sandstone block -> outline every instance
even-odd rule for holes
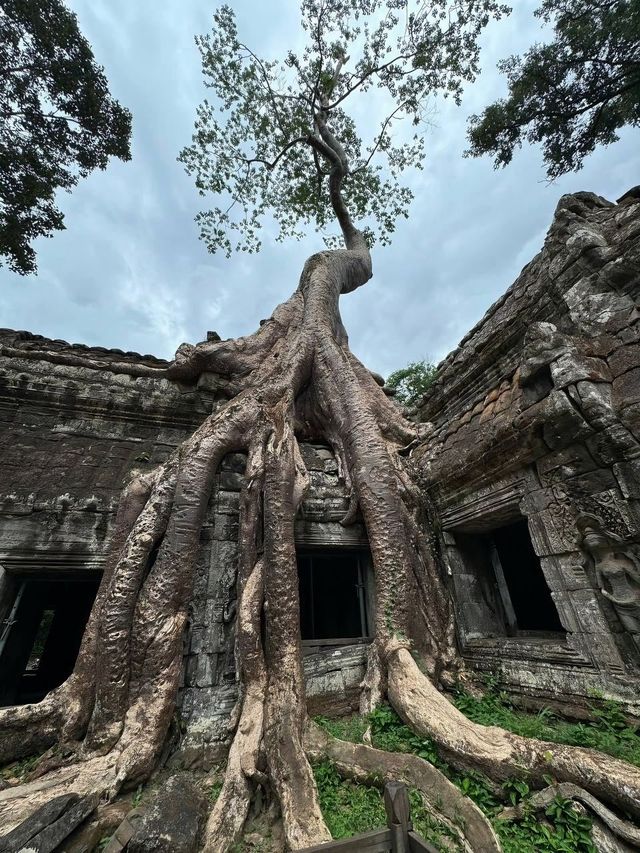
[[[198,837],[205,817],[207,804],[205,795],[193,782],[187,773],[177,773],[165,783],[151,802],[144,810],[127,847],[128,853],[193,853],[197,848]]]

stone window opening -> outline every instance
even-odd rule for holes
[[[564,633],[559,616],[530,537],[526,518],[496,529],[487,534],[487,546],[505,616],[507,634],[514,636],[521,634],[550,633]]]
[[[352,548],[327,548],[323,549],[300,549],[297,554],[300,604],[301,635],[304,645],[346,645],[368,640],[370,616],[369,597],[371,565],[369,553],[364,550]]]
[[[0,706],[24,704],[41,701],[49,691],[63,683],[73,670],[86,624],[98,589],[99,577],[92,572],[83,578],[56,575],[14,575],[11,587],[12,600],[8,602],[5,618],[0,623]]]
[[[52,609],[46,609],[42,612],[40,620],[25,669],[25,673],[33,673],[37,672],[42,662],[43,653],[50,633],[53,620],[56,611]]]
[[[462,573],[456,585],[457,597],[461,597],[463,629],[467,639],[502,636],[558,639],[566,633],[560,621],[555,604],[530,537],[527,520],[521,516],[508,522],[502,521],[494,526],[478,523],[478,533],[456,532],[455,539],[457,550],[462,560]]]

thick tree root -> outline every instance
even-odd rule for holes
[[[80,795],[94,794],[107,797],[116,780],[118,755],[116,750],[105,756],[101,756],[85,761],[78,761],[71,766],[55,770],[32,782],[0,791],[0,823],[3,833],[9,832],[30,816],[40,807],[60,795],[72,793]]]
[[[235,648],[236,666],[243,693],[239,701],[239,721],[229,753],[223,786],[208,821],[204,835],[204,850],[213,853],[227,849],[238,839],[244,826],[256,782],[265,778],[257,768],[262,761],[262,740],[264,721],[264,706],[267,678],[261,632],[261,611],[264,598],[264,562],[258,558],[258,544],[260,515],[259,500],[264,484],[264,456],[266,436],[260,435],[249,451],[244,482],[240,497],[238,589],[238,601]]]
[[[41,753],[57,741],[61,730],[60,709],[62,704],[54,691],[39,703],[0,709],[0,766],[9,762],[29,755]]]
[[[263,566],[259,561],[244,585],[238,610],[238,648],[243,649],[242,662],[245,674],[244,693],[239,723],[229,752],[223,786],[207,824],[205,835],[204,850],[211,853],[228,849],[239,837],[244,826],[256,782],[265,777],[258,771],[261,755],[261,744],[263,731],[266,684],[266,671],[261,647],[260,626],[255,617],[259,610],[263,595]],[[249,659],[253,651],[253,662]]]
[[[579,786],[567,782],[550,786],[536,793],[527,800],[526,807],[530,810],[542,810],[552,803],[556,797],[578,801],[584,805],[604,823],[613,834],[623,841],[640,848],[640,829],[629,822],[621,819],[607,808],[595,797]],[[503,819],[517,820],[523,817],[524,811],[522,804],[512,808],[505,809],[499,816]]]
[[[333,447],[351,503],[342,523],[351,524],[360,512],[366,527],[375,569],[374,641],[370,649],[362,699],[362,710],[372,710],[386,692],[399,714],[416,730],[432,736],[450,762],[499,780],[526,773],[539,785],[547,772],[633,814],[640,814],[640,770],[591,751],[532,741],[469,722],[433,686],[456,669],[452,610],[444,579],[421,530],[420,495],[404,465],[410,449],[429,429],[408,423],[369,373],[350,352],[339,312],[339,298],[369,280],[372,265],[366,244],[343,211],[339,214],[347,249],[316,254],[307,261],[297,290],[252,337],[181,347],[167,375],[189,382],[206,369],[220,376],[231,399],[213,414],[155,472],[135,473],[121,500],[106,568],[71,678],[39,704],[0,710],[0,762],[60,744],[65,763],[72,748],[74,764],[64,767],[53,753],[42,766],[50,771],[36,782],[0,793],[0,821],[14,826],[40,805],[60,793],[98,793],[113,797],[121,788],[145,781],[157,766],[175,706],[182,664],[182,645],[203,521],[218,466],[228,452],[246,452],[248,461],[240,511],[236,664],[239,682],[238,720],[222,791],[206,828],[205,850],[221,853],[240,836],[256,786],[267,786],[277,795],[290,850],[329,840],[304,742],[307,719],[302,662],[294,521],[309,481],[297,440],[324,438]],[[468,847],[497,851],[495,836],[476,808],[434,769],[416,757],[388,755],[366,747],[325,741],[322,747],[347,775],[365,779],[380,771],[417,787],[454,830],[458,813],[466,818]],[[427,678],[409,655],[410,636],[426,667]]]
[[[388,695],[393,706],[403,720],[417,732],[432,738],[447,761],[464,770],[476,770],[497,781],[516,776],[528,776],[535,785],[543,785],[545,776],[551,775],[561,782],[569,782],[583,787],[596,797],[621,809],[636,818],[640,818],[640,769],[634,766],[594,750],[525,738],[496,727],[475,724],[459,712],[419,669],[406,647],[391,644],[388,653]]]
[[[355,744],[335,739],[310,721],[304,742],[308,753],[314,760],[329,759],[343,777],[370,784],[391,781],[399,781],[419,790],[433,815],[450,829],[468,853],[500,853],[501,847],[490,823],[477,806],[460,792],[445,776],[432,765],[415,755],[387,752],[362,744]]]
[[[271,778],[277,793],[283,817],[287,845],[293,850],[331,839],[320,809],[314,778],[302,744],[306,716],[306,704],[299,623],[298,577],[294,537],[294,517],[308,484],[305,468],[293,434],[286,420],[269,441],[266,456],[264,536],[267,687],[265,714],[264,744]],[[296,623],[292,624],[291,613],[296,613]]]

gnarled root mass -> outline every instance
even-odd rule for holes
[[[433,738],[449,762],[500,779],[525,772],[541,784],[545,774],[578,785],[632,815],[640,813],[640,771],[592,751],[531,741],[468,721],[437,691],[437,682],[455,666],[452,611],[444,580],[425,540],[419,517],[420,497],[405,467],[406,451],[426,429],[407,423],[370,373],[350,354],[338,307],[339,297],[366,282],[371,274],[370,256],[360,233],[343,223],[347,249],[316,254],[306,263],[298,289],[251,338],[181,347],[168,374],[189,382],[206,369],[225,377],[230,399],[154,472],[133,474],[120,503],[108,562],[72,677],[39,704],[0,710],[0,762],[53,746],[38,769],[45,775],[23,787],[0,792],[0,824],[8,830],[49,798],[68,791],[114,793],[147,779],[159,760],[174,709],[182,663],[182,645],[203,518],[219,463],[229,452],[245,452],[248,460],[240,507],[236,661],[240,693],[224,785],[206,828],[205,850],[222,852],[240,836],[256,786],[270,786],[280,802],[288,847],[295,849],[330,839],[321,813],[308,755],[328,755],[345,774],[360,779],[395,776],[418,788],[450,825],[458,812],[467,815],[467,849],[499,849],[487,821],[436,771],[417,758],[386,756],[371,748],[338,743],[308,732],[302,665],[294,521],[309,481],[297,442],[306,438],[324,438],[332,447],[352,499],[345,525],[360,512],[368,533],[375,573],[375,634],[363,689],[362,709],[373,708],[385,692],[407,724]],[[410,637],[424,667],[419,669],[409,651]]]
[[[393,706],[412,729],[433,738],[444,758],[463,770],[478,770],[493,780],[502,781],[512,777],[526,775],[534,785],[543,785],[545,776],[551,776],[560,782],[569,782],[581,786],[597,797],[617,807],[638,819],[640,815],[640,768],[591,749],[569,746],[522,737],[493,726],[483,726],[472,722],[453,706],[424,676],[407,650],[398,646],[390,650],[388,666],[388,697]]]
[[[329,759],[343,777],[365,784],[379,784],[390,781],[400,781],[420,792],[431,813],[446,826],[466,852],[499,853],[500,844],[491,825],[480,809],[436,768],[416,755],[386,752],[365,745],[346,742],[332,737],[310,721],[307,728],[306,743],[308,754],[316,760]]]

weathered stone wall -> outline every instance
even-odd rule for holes
[[[184,766],[195,762],[209,764],[219,758],[228,737],[227,724],[237,696],[233,647],[233,632],[236,607],[236,587],[239,492],[242,486],[246,458],[241,454],[232,454],[224,460],[217,475],[203,535],[203,543],[197,568],[190,630],[186,639],[184,685],[181,695],[181,714],[185,726],[180,749],[172,761]],[[309,471],[311,486],[296,524],[296,542],[300,545],[330,547],[361,547],[367,544],[363,526],[359,523],[346,528],[338,523],[348,509],[348,500],[343,486],[338,480],[336,462],[329,448],[307,444],[302,446],[302,453]],[[317,643],[306,642],[304,663],[310,712],[337,715],[354,711],[359,705],[359,685],[364,676],[364,647],[362,643],[332,647]]]
[[[14,598],[16,578],[54,572],[65,578],[102,570],[119,495],[129,470],[157,465],[221,403],[214,376],[205,373],[196,386],[185,386],[154,376],[134,376],[122,371],[166,367],[166,363],[149,356],[66,344],[4,329],[0,333],[0,621],[5,618]],[[239,453],[226,457],[217,476],[203,531],[185,650],[184,681],[179,700],[183,729],[182,748],[174,760],[184,763],[214,760],[227,736],[227,722],[237,696],[233,648],[239,495],[246,459]],[[345,529],[339,522],[349,505],[330,449],[306,444],[302,449],[310,474],[311,488],[296,527],[296,540],[306,546],[366,547],[366,536],[360,523]],[[346,712],[357,707],[358,687],[364,673],[363,644],[329,648],[320,643],[306,648],[305,667],[310,708],[316,712]],[[86,366],[99,360],[104,369]]]
[[[157,359],[113,351],[91,350],[6,330],[0,332],[0,562],[5,569],[58,567],[97,568],[101,566],[115,508],[126,473],[134,466],[142,467],[160,462],[195,427],[215,403],[213,396],[181,388],[165,380],[137,377],[28,357],[41,350],[52,355],[99,356],[107,362],[114,357],[133,363],[143,363],[156,367],[165,365]],[[6,352],[24,351],[25,357],[4,357]]]
[[[635,306],[640,288],[640,202],[633,193],[616,206],[588,193],[562,198],[543,250],[442,365],[418,415],[435,426],[431,438],[412,454],[440,523],[440,548],[457,605],[458,635],[463,655],[473,670],[497,672],[511,688],[546,702],[563,693],[582,701],[595,690],[637,703],[640,594],[640,313]],[[215,375],[205,373],[194,387],[153,375],[167,364],[150,356],[78,346],[5,330],[0,332],[0,621],[12,599],[12,579],[34,572],[100,572],[122,483],[131,469],[159,463],[222,402]],[[227,722],[236,697],[233,637],[238,508],[245,458],[229,455],[218,473],[203,532],[185,651],[184,681],[180,695],[181,747],[174,760],[183,764],[214,761],[227,735]],[[476,536],[523,516],[567,636],[507,636],[471,544]],[[312,486],[295,529],[300,546],[367,547],[361,523],[345,528],[339,523],[349,505],[331,451],[324,446],[303,446]],[[317,642],[304,644],[309,705],[313,712],[345,712],[356,707],[364,665],[364,642],[335,647]],[[627,600],[616,602],[603,594],[612,580],[626,583]]]
[[[458,633],[465,656],[471,667],[497,672],[513,688],[547,699],[561,692],[580,698],[598,690],[637,704],[640,643],[640,327],[640,194],[636,190],[615,205],[589,193],[562,197],[542,251],[439,368],[436,381],[419,410],[420,419],[434,423],[435,435],[415,455],[442,526],[441,546],[458,608]],[[567,636],[544,639],[502,636],[486,621],[489,611],[473,559],[464,553],[464,535],[488,531],[522,516],[527,519],[530,535]],[[611,579],[624,586],[627,605],[617,605],[607,597]]]

